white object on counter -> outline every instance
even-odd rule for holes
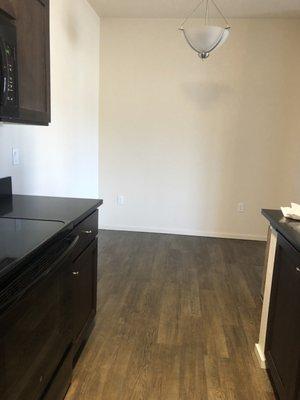
[[[290,218],[296,220],[300,220],[300,205],[295,203],[291,203],[291,207],[281,207],[283,214],[286,218]]]

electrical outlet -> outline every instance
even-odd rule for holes
[[[16,166],[20,164],[20,152],[18,148],[13,148],[12,151],[12,163],[15,167]]]
[[[18,233],[19,232],[22,230],[22,220],[16,219],[15,220],[15,229]]]
[[[238,212],[240,213],[244,213],[245,211],[245,204],[243,202],[239,202],[241,203],[238,203]]]
[[[117,202],[118,206],[124,206],[125,202],[125,197],[122,195],[118,195],[117,198]]]

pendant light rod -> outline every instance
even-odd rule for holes
[[[206,0],[206,5],[205,19],[206,25],[208,20],[209,5],[209,1],[211,1],[219,13],[222,17],[226,24],[226,28],[230,28],[230,25],[228,20],[223,13],[217,4],[215,0]],[[196,7],[184,20],[180,26],[179,30],[183,30],[184,28],[185,23],[194,15],[203,3],[205,0],[201,0],[199,4]]]
[[[219,7],[215,1],[216,0],[211,0],[215,7],[223,18],[228,28],[229,27],[230,27],[229,21],[228,20],[225,16],[222,11]]]
[[[206,4],[205,17],[205,22],[206,26],[208,24],[209,12],[209,0],[206,0]]]
[[[204,1],[205,0],[201,0],[199,4],[196,7],[184,20],[180,26],[180,28],[178,29],[182,30],[185,24],[196,12],[200,7]]]

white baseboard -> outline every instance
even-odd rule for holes
[[[191,236],[208,237],[215,238],[238,239],[245,240],[262,241],[266,241],[268,237],[258,235],[240,234],[219,232],[201,231],[195,230],[177,229],[159,228],[151,227],[129,226],[103,225],[100,222],[100,224],[99,229],[103,230],[126,231],[136,232],[151,233],[158,233],[178,235]]]

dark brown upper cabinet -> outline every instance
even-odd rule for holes
[[[11,0],[0,0],[0,9],[1,13],[2,13],[6,16],[10,18],[15,19],[16,17],[13,5]]]
[[[0,0],[0,10],[13,19],[17,29],[17,48],[18,70],[19,98],[19,116],[13,119],[3,120],[9,122],[22,123],[36,125],[48,125],[51,117],[50,108],[50,62],[49,29],[49,0]]]

